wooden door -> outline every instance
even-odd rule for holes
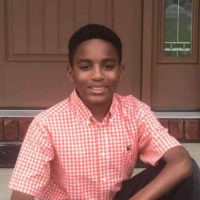
[[[149,56],[147,56],[143,66],[144,67],[143,74],[146,78],[143,82],[143,99],[147,102],[157,111],[200,111],[200,53],[199,49],[200,43],[199,24],[200,20],[199,13],[199,1],[197,0],[169,1],[171,0],[144,0],[144,8],[152,11],[144,15],[144,25],[151,24],[148,28],[148,32],[144,30],[144,46],[146,43],[146,50],[143,51]],[[149,62],[150,66],[146,63]]]
[[[79,27],[88,23],[97,23],[104,24],[115,30],[121,37],[124,44],[124,62],[126,67],[126,71],[123,84],[119,88],[119,92],[125,94],[133,94],[140,99],[141,87],[141,57],[142,25],[142,2],[139,0],[134,1],[130,0],[107,0],[103,1],[95,0],[36,0],[32,1],[26,0],[0,0],[0,108],[39,108],[48,107],[68,96],[73,87],[70,83],[66,76],[67,60],[67,42],[71,34]]]

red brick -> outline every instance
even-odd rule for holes
[[[32,120],[32,118],[21,118],[18,120],[19,124],[19,136],[20,140],[23,140],[29,126]]]
[[[17,119],[13,118],[5,118],[4,121],[4,139],[9,140],[14,140],[18,139],[18,123]]]
[[[164,127],[168,129],[169,129],[169,120],[167,119],[159,119],[159,121],[162,125]]]
[[[4,139],[3,130],[3,118],[0,118],[0,140],[3,140]]]
[[[184,129],[183,124],[184,126],[184,122],[183,120],[175,119],[171,119],[169,122],[169,133],[173,136],[178,139],[183,139],[184,137],[183,131]]]
[[[200,120],[185,120],[185,135],[187,140],[199,140],[200,138]]]

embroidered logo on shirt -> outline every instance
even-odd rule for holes
[[[126,151],[129,151],[131,150],[131,145],[130,145],[129,146],[128,145],[126,149],[128,150]]]

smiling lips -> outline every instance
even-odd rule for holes
[[[106,86],[90,86],[89,88],[92,93],[97,94],[101,94],[105,92],[107,88]]]

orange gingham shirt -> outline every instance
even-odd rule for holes
[[[150,110],[149,107],[132,96],[125,97],[114,94],[112,105],[108,113],[102,122],[96,121],[89,110],[82,102],[74,91],[70,97],[38,115],[31,124],[25,138],[11,179],[10,188],[35,196],[40,200],[109,200],[113,198],[116,192],[120,189],[122,181],[131,177],[138,154],[143,161],[154,166],[167,150],[180,144],[171,136],[167,132],[160,124]]]

